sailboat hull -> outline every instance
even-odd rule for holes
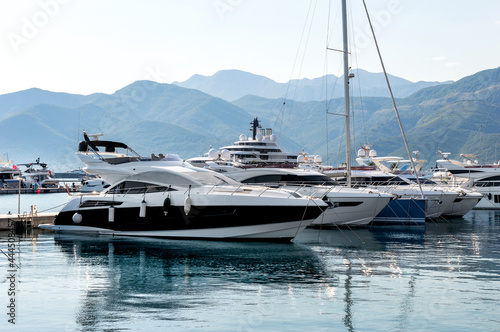
[[[426,212],[426,206],[427,200],[418,198],[399,198],[391,201],[371,222],[372,225],[404,225],[425,226]]]

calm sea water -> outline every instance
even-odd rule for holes
[[[7,256],[0,260],[0,331],[294,331],[310,330],[315,331],[482,331],[500,330],[500,211],[472,211],[465,217],[427,224],[425,228],[376,228],[352,231],[307,229],[292,244],[214,242],[124,238],[97,236],[60,235],[45,231],[34,230],[13,238],[6,232],[0,233],[0,248],[7,254],[9,241],[15,244],[15,262],[19,267],[10,268]],[[8,322],[9,303],[13,297],[15,301],[15,326]],[[15,297],[8,295],[12,273],[15,278]]]
[[[6,214],[10,211],[13,214],[17,214],[19,209],[19,213],[29,213],[31,210],[31,205],[36,205],[39,212],[58,212],[68,200],[68,193],[55,193],[53,194],[23,194],[19,196],[11,194],[8,195],[4,194],[0,195],[0,214]]]

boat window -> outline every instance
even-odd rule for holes
[[[280,174],[275,174],[271,175],[264,175],[252,177],[241,182],[246,183],[257,183],[261,184],[266,183],[277,183],[281,182],[282,175]]]
[[[490,176],[477,181],[475,183],[476,186],[485,187],[499,187],[500,185],[500,176],[496,175],[497,176]]]
[[[150,183],[135,181],[124,181],[111,188],[107,193],[116,194],[140,194],[157,192],[174,191],[175,189],[168,187]]]
[[[320,175],[307,175],[285,174],[272,174],[266,175],[257,176],[247,179],[241,182],[248,183],[272,183],[293,184],[302,185],[300,184],[321,185],[335,185],[338,183],[326,176]]]
[[[494,181],[500,181],[500,175],[496,175],[494,176],[489,176],[486,178],[484,178],[480,180],[481,182]]]
[[[477,181],[476,183],[475,181],[475,186],[482,187],[498,187],[500,186],[500,182],[488,181]]]

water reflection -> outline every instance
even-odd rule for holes
[[[500,211],[474,211],[465,217],[427,224],[425,228],[377,228],[358,230],[329,230],[307,229],[292,244],[189,241],[103,237],[41,233],[25,234],[23,277],[44,281],[40,283],[23,283],[27,304],[30,297],[59,298],[62,294],[69,297],[60,300],[70,308],[60,315],[73,318],[67,331],[136,330],[203,330],[220,331],[301,330],[312,327],[316,330],[340,330],[357,331],[370,329],[403,331],[424,330],[471,330],[476,327],[494,328],[500,288]],[[57,290],[57,282],[65,284],[68,290]],[[41,310],[39,320],[48,319]],[[24,306],[26,316],[34,314]],[[30,270],[30,264],[38,269]]]
[[[351,309],[353,304],[352,297],[351,283],[352,277],[351,273],[352,273],[351,261],[346,261],[345,264],[347,268],[346,273],[346,277],[344,282],[344,286],[345,290],[344,295],[345,309],[344,307],[345,314],[342,320],[344,324],[348,331],[354,331],[352,319],[352,314]]]
[[[117,320],[127,320],[129,313],[155,315],[159,319],[176,319],[179,312],[204,306],[213,307],[221,291],[235,291],[245,293],[245,285],[253,286],[257,284],[280,287],[286,284],[291,293],[302,284],[308,287],[316,287],[323,292],[337,287],[338,278],[324,269],[315,252],[300,244],[248,243],[236,243],[193,241],[170,241],[166,240],[99,237],[75,235],[55,235],[53,240],[66,257],[68,265],[79,266],[79,278],[85,280],[86,287],[77,321],[78,325],[88,328]],[[246,296],[254,297],[258,296],[253,287],[249,287]]]

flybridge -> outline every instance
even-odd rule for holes
[[[81,141],[78,146],[78,151],[81,152],[88,152],[90,147],[93,151],[99,152],[99,147],[103,147],[105,150],[105,152],[115,152],[116,148],[130,149],[129,148],[126,144],[120,142],[108,141]]]
[[[99,152],[99,147],[104,147],[106,152],[115,152],[116,148],[131,149],[125,144],[120,142],[110,141],[101,141],[97,138],[104,135],[102,134],[88,135],[84,130],[83,135],[85,140],[80,142],[78,146],[78,152],[85,152],[89,151],[89,146],[94,152]],[[89,137],[95,138],[94,140],[90,140]]]

